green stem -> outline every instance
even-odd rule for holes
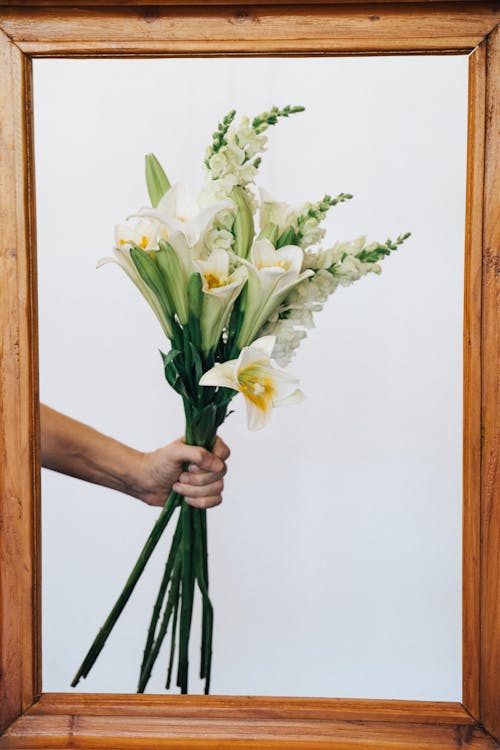
[[[201,534],[199,534],[201,551],[200,552],[204,578],[208,591],[208,561],[207,540],[206,517],[206,510],[202,510],[199,515],[200,519]],[[208,624],[207,609],[203,601],[202,616],[202,635],[201,648],[200,671],[200,678],[203,679],[206,677],[206,649],[207,641],[206,636]]]
[[[192,537],[192,515],[196,510],[184,502],[181,509],[182,529],[182,597],[180,619],[179,650],[178,683],[182,694],[187,693],[188,683],[189,653],[189,643],[193,604],[194,584]]]
[[[177,597],[174,610],[173,619],[170,653],[167,676],[165,688],[168,689],[170,688],[173,665],[175,653],[176,637],[178,616],[179,606],[179,597]]]
[[[172,541],[170,551],[166,563],[164,572],[157,597],[155,603],[149,628],[141,666],[140,673],[140,681],[142,678],[144,669],[153,645],[156,632],[157,625],[172,572],[181,539],[181,524],[179,518]]]
[[[71,684],[75,688],[80,679],[86,677],[100,653],[115,624],[128,601],[149,559],[170,519],[179,502],[180,496],[172,491],[158,518],[121,593],[109,615],[97,635]]]
[[[204,541],[204,536],[206,532],[203,527],[203,519],[199,511],[194,518],[195,555],[194,553],[195,570],[195,574],[203,601],[203,615],[201,661],[200,676],[205,678],[205,694],[209,694],[211,671],[212,646],[213,626],[213,607],[211,603],[208,591],[208,573],[206,565],[206,536]]]
[[[158,636],[149,654],[139,681],[138,693],[143,693],[151,675],[152,669],[157,658],[168,628],[168,626],[172,613],[179,596],[179,591],[181,567],[181,549],[179,546],[175,559],[175,565],[171,580],[170,589],[165,609]]]

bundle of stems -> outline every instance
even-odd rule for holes
[[[179,509],[178,519],[168,554],[163,575],[153,609],[141,664],[137,692],[144,693],[163,643],[170,628],[170,652],[167,669],[166,688],[171,686],[176,650],[178,654],[177,685],[183,694],[188,693],[189,647],[194,597],[197,586],[202,598],[202,620],[200,678],[205,680],[204,693],[209,694],[212,656],[213,608],[209,595],[207,530],[206,511],[187,504],[181,495],[171,492],[119,597],[98,633],[71,684],[75,688],[81,678],[86,678],[104,646],[175,511]],[[201,404],[185,400],[186,424],[185,443],[211,448],[215,441],[217,427],[225,419],[228,397],[217,405],[218,397],[212,393],[209,403]],[[200,401],[207,401],[207,389],[198,389]]]
[[[213,609],[208,592],[207,540],[206,531],[206,510],[194,508],[183,502],[152,615],[141,665],[138,692],[144,692],[167,632],[171,623],[171,640],[166,683],[166,688],[170,688],[177,638],[179,642],[178,657],[177,684],[183,694],[188,692],[189,644],[195,585],[197,582],[202,598],[202,625],[200,678],[205,679],[205,694],[209,693],[211,666],[213,622]]]

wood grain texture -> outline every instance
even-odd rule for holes
[[[500,30],[498,26],[488,39],[487,49],[485,169],[482,290],[483,300],[482,412],[483,430],[482,467],[482,539],[481,574],[482,578],[481,607],[481,720],[491,733],[500,738],[500,144]]]
[[[477,46],[498,21],[500,8],[496,5],[471,3],[435,4],[431,14],[427,3],[400,5],[371,3],[357,6],[294,6],[197,7],[171,8],[167,7],[76,9],[34,9],[28,14],[12,7],[0,10],[0,25],[24,52],[35,55],[88,54],[215,54],[238,53],[255,54],[289,52],[318,54],[328,52],[394,52],[451,50],[470,51]]]
[[[59,8],[77,7],[94,9],[105,4],[100,0],[79,0],[75,2],[71,0],[23,0],[0,0],[0,8],[14,5],[20,8],[44,7]],[[115,0],[111,2],[105,2],[106,6],[118,8],[153,6],[181,7],[186,6],[200,6],[200,0],[157,0],[153,3],[149,0]],[[253,0],[252,4],[261,6],[276,5],[285,5],[310,7],[320,5],[339,5],[366,4],[366,0],[305,0],[257,0]],[[416,0],[385,0],[385,5],[395,5],[412,3]],[[447,2],[456,3],[456,0],[425,0],[427,5],[443,4]],[[231,6],[243,6],[248,5],[247,0],[232,0]],[[202,5],[222,5],[221,0],[206,0]],[[469,4],[485,2],[483,0],[469,0]]]
[[[313,748],[399,750],[499,747],[468,712],[482,721],[491,733],[500,738],[500,513],[498,489],[499,414],[498,250],[500,235],[498,154],[500,57],[497,23],[498,2],[357,3],[269,4],[265,1],[240,8],[238,0],[229,7],[174,7],[166,0],[153,6],[139,0],[83,9],[34,0],[39,9],[9,0],[0,13],[0,123],[0,285],[1,366],[0,371],[0,530],[2,534],[0,581],[0,651],[1,727],[13,722],[0,740],[0,748],[125,748],[262,748]],[[74,56],[270,54],[457,53],[474,49],[470,63],[470,92],[464,350],[464,704],[358,700],[47,694],[29,708],[40,691],[40,636],[38,416],[33,171],[31,124],[31,65],[26,55]],[[481,458],[480,421],[484,431]],[[489,33],[488,44],[476,48]]]
[[[201,707],[205,717],[242,719],[259,718],[264,719],[365,721],[370,722],[379,721],[401,723],[418,723],[471,725],[475,721],[460,703],[448,702],[322,698],[286,698],[270,697],[145,695],[115,694],[75,694],[45,693],[29,710],[30,715],[53,715],[76,714],[83,716],[113,715],[118,716],[154,716],[173,717],[179,715],[187,719],[199,717]]]
[[[11,726],[0,741],[0,748],[119,748],[125,750],[139,747],[160,750],[210,748],[221,750],[234,747],[271,749],[284,748],[303,750],[314,748],[385,750],[414,750],[425,748],[444,750],[461,747],[489,749],[498,748],[497,743],[482,730],[459,704],[424,703],[403,701],[360,701],[352,700],[176,696],[102,696],[94,695],[62,696],[56,695],[45,696]]]
[[[0,152],[0,287],[2,292],[0,310],[0,461],[0,519],[1,541],[0,596],[0,726],[4,726],[32,704],[34,694],[39,690],[39,637],[38,536],[39,520],[36,459],[36,440],[34,436],[38,434],[34,404],[37,398],[36,355],[36,329],[33,325],[33,316],[34,242],[30,229],[34,207],[32,175],[29,165],[32,160],[31,134],[25,126],[25,111],[30,108],[30,63],[4,35],[0,33],[0,135],[2,147]]]
[[[480,555],[481,483],[480,479],[481,457],[481,276],[482,262],[485,119],[486,73],[486,45],[481,45],[469,57],[469,85],[466,217],[464,299],[464,363],[463,416],[463,553],[462,558],[463,580],[463,703],[473,715],[479,716],[480,640]]]

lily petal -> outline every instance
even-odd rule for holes
[[[305,400],[305,394],[301,390],[297,388],[288,396],[275,403],[275,407],[287,406],[296,404],[300,403]]]
[[[247,423],[249,431],[257,431],[265,427],[268,423],[270,419],[272,411],[271,407],[264,409],[258,407],[248,399],[245,399],[247,418]]]
[[[231,388],[235,390],[239,390],[236,375],[236,368],[237,360],[231,360],[224,363],[217,364],[211,369],[206,372],[200,379],[199,384],[207,386],[215,386]]]
[[[260,350],[269,358],[271,357],[272,353],[276,340],[276,336],[269,335],[258,338],[252,343],[252,347]]]

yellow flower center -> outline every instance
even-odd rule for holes
[[[228,284],[229,282],[228,277],[219,277],[212,273],[206,273],[205,278],[207,285],[209,289],[219,288]]]
[[[289,268],[289,262],[285,260],[279,259],[281,260],[277,260],[275,263],[269,264],[260,264],[257,266],[260,271],[264,268],[269,268],[278,267],[283,269],[284,270],[288,270]]]
[[[140,240],[139,244],[137,245],[143,249],[146,249],[147,246],[149,241],[147,236],[143,235]],[[120,239],[119,241],[119,245],[122,246],[126,244],[133,244],[133,240]]]
[[[238,380],[242,394],[263,412],[269,408],[276,390],[273,379],[268,375],[263,374],[261,368],[251,365],[238,372]]]

